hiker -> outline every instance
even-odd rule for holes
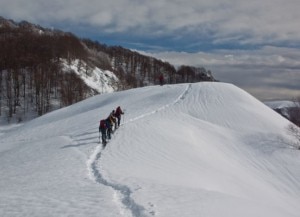
[[[163,74],[161,74],[160,73],[159,80],[161,87],[164,83],[164,79]]]
[[[100,121],[99,130],[100,133],[101,131],[102,139],[102,143],[104,147],[105,147],[107,143],[106,138],[106,131],[107,129],[106,122],[104,119]],[[100,135],[99,138],[100,140]]]
[[[113,110],[107,118],[106,120],[107,130],[107,135],[108,139],[111,139],[111,135],[113,132],[113,126],[116,121],[114,115],[115,111]]]
[[[106,125],[107,139],[111,139],[112,128],[112,124],[110,119],[109,116],[106,120],[105,118]]]
[[[111,126],[111,122],[109,118],[107,118],[106,120],[105,118],[106,127],[106,131],[107,139],[109,139],[110,141],[111,137],[111,133],[112,131]]]
[[[124,113],[120,107],[119,105],[116,109],[115,113],[115,117],[117,118],[116,128],[118,128],[120,126],[121,116],[121,115],[125,114]]]
[[[116,123],[115,110],[113,110],[110,114],[108,118],[110,119],[111,124],[112,134],[114,132],[113,129],[115,130],[116,128]]]

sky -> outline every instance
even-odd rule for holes
[[[72,105],[55,111],[21,124],[0,124],[0,217],[17,217],[21,216],[40,217],[65,216],[80,217],[189,217],[193,216],[226,217],[298,217],[300,210],[300,152],[294,146],[295,138],[290,135],[286,128],[290,122],[258,100],[236,86],[227,83],[215,82],[202,82],[202,83],[153,86],[97,95]],[[114,132],[105,149],[99,141],[98,124],[118,105],[124,110],[120,127]]]
[[[290,99],[299,95],[300,83],[300,30],[299,26],[300,14],[300,2],[296,0],[191,0],[156,0],[152,1],[138,0],[90,0],[84,1],[76,0],[54,1],[36,0],[1,0],[0,16],[17,21],[26,20],[47,27],[69,31],[80,37],[89,38],[110,45],[119,45],[151,54],[175,65],[188,64],[195,66],[203,66],[211,71],[218,80],[235,84],[262,100],[275,99]]]

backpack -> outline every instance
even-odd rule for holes
[[[105,120],[101,120],[100,123],[100,128],[106,128],[106,121]]]
[[[121,106],[117,107],[115,114],[118,118],[122,113],[123,113],[120,107]]]

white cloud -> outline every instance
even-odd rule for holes
[[[285,67],[300,67],[300,49],[294,48],[285,48],[266,46],[262,48],[257,50],[217,50],[209,52],[199,52],[195,53],[179,52],[170,52],[148,53],[149,55],[153,55],[159,58],[164,59],[173,63],[173,64],[180,65],[184,64],[193,65],[217,66],[226,65],[253,65],[257,66],[261,65],[271,67],[276,67],[280,68]]]
[[[261,49],[249,51],[241,50],[220,50],[208,53],[200,52],[196,53],[176,52],[145,53],[147,54],[162,59],[178,66],[183,65],[203,66],[207,69],[210,69],[218,80],[225,82],[233,83],[251,93],[260,99],[288,99],[293,98],[299,95],[300,85],[300,49],[292,48],[283,48],[266,46]]]
[[[247,43],[278,41],[294,40],[299,42],[300,34],[300,29],[297,21],[300,20],[300,2],[297,0],[256,0],[249,1],[241,0],[212,0],[208,1],[190,0],[170,0],[150,1],[116,0],[105,1],[101,0],[89,0],[85,1],[73,0],[57,1],[59,0],[47,1],[27,0],[29,1],[15,0],[11,1],[7,0],[2,0],[0,11],[2,15],[14,19],[26,19],[30,21],[55,23],[53,22],[72,22],[70,25],[82,24],[91,25],[96,28],[100,28],[104,31],[115,32],[125,32],[134,30],[141,33],[152,34],[156,34],[156,31],[168,33],[189,28],[190,34],[205,34],[213,32],[211,36],[218,42],[226,40],[230,40],[238,35],[246,36],[242,42]]]

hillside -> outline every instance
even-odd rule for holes
[[[80,39],[73,34],[54,29],[49,29],[24,21],[19,23],[0,17],[0,122],[20,122],[72,104],[97,94],[117,91],[157,84],[159,75],[164,75],[164,82],[168,84],[205,81],[215,81],[210,71],[203,68],[197,68],[189,66],[182,66],[177,69],[168,63],[119,46],[110,46],[86,39]]]
[[[286,132],[287,120],[242,90],[230,84],[206,82],[202,83],[152,86],[94,96],[68,107],[60,109],[14,128],[0,127],[0,189],[0,215],[5,217],[28,216],[34,217],[59,216],[90,217],[94,216],[113,217],[121,216],[132,217],[148,216],[177,217],[207,216],[212,217],[267,217],[295,217],[299,215],[300,181],[300,152],[288,146],[291,139]],[[106,117],[118,104],[125,110],[122,125],[115,133],[105,149],[99,144],[98,121]]]

